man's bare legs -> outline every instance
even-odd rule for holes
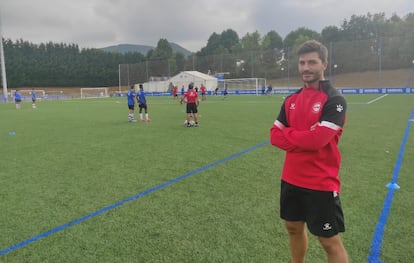
[[[289,235],[290,249],[292,263],[304,263],[306,253],[308,245],[307,231],[306,230],[305,223],[300,221],[285,221],[285,225]],[[347,253],[341,239],[339,235],[334,236],[329,238],[319,237],[318,238],[322,246],[327,253],[328,263],[349,263],[349,261]]]
[[[326,252],[327,253],[328,263],[348,263],[349,261],[347,253],[341,239],[339,235],[335,235],[335,236],[329,238],[319,237],[318,238],[322,246]]]
[[[308,244],[307,232],[305,227],[305,223],[301,221],[285,221],[285,225],[289,236],[290,248],[292,263],[304,263],[305,255],[307,250]]]

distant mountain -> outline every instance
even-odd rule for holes
[[[122,53],[133,52],[138,52],[143,54],[146,55],[148,51],[154,48],[155,47],[144,45],[124,44],[120,44],[118,45],[110,46],[102,48],[101,49],[101,50],[109,52],[118,52]]]
[[[155,48],[155,47],[150,46],[146,45],[126,44],[121,44],[117,45],[111,46],[100,48],[101,50],[109,52],[118,52],[122,53],[131,52],[138,52],[144,55],[146,55],[148,51]],[[192,52],[184,48],[177,44],[170,42],[171,47],[174,53],[179,52],[183,53],[186,57],[192,54]]]
[[[175,43],[171,42],[169,42],[172,49],[174,53],[179,52],[183,53],[186,56],[188,56],[192,54],[192,52]]]

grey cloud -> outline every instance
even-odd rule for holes
[[[35,43],[50,41],[75,43],[82,47],[101,47],[125,43],[150,45],[155,46],[160,38],[165,38],[193,51],[197,51],[205,46],[210,35],[214,32],[219,33],[230,28],[236,31],[240,37],[257,30],[262,36],[273,29],[283,37],[300,27],[306,27],[313,30],[320,31],[324,26],[333,25],[339,26],[344,19],[349,19],[352,14],[377,13],[384,9],[387,15],[395,13],[401,16],[414,11],[414,2],[410,0],[381,1],[373,0],[362,1],[358,0],[317,0],[313,1],[297,0],[246,0],[232,1],[210,0],[187,0],[177,1],[155,0],[114,0],[73,0],[69,1],[49,0],[1,0],[0,7],[0,13],[3,24],[4,37],[14,39],[20,38]]]

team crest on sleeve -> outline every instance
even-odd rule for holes
[[[312,110],[314,113],[318,113],[321,109],[321,102],[317,102],[312,106]]]
[[[342,112],[344,110],[343,105],[339,104],[337,106],[336,104],[336,109],[338,112]]]

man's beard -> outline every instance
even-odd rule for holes
[[[302,79],[305,83],[310,84],[308,83],[313,83],[318,81],[321,80],[321,74],[316,72],[312,72],[307,71],[303,72],[302,73]],[[304,75],[309,75],[305,77]]]

